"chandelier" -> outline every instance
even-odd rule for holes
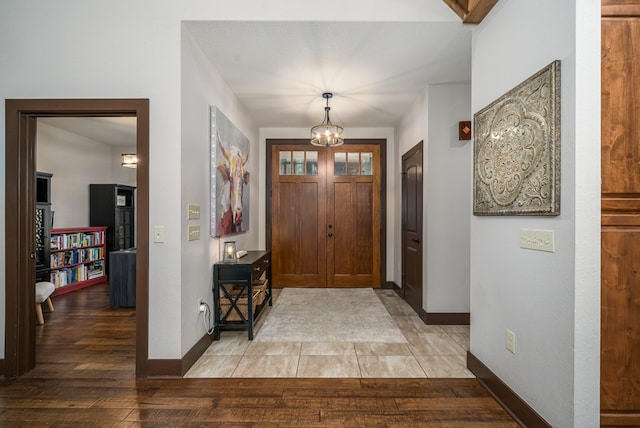
[[[322,93],[322,96],[326,101],[324,121],[319,125],[313,126],[311,129],[311,144],[318,146],[330,147],[342,145],[344,142],[343,127],[331,123],[329,116],[330,109],[329,104],[329,99],[333,97],[333,93]]]

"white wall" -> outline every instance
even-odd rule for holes
[[[235,95],[224,82],[215,68],[192,41],[187,32],[183,30],[182,39],[182,146],[181,150],[182,180],[181,209],[182,223],[181,267],[182,287],[181,303],[182,313],[182,354],[186,353],[205,332],[202,315],[198,313],[198,299],[202,298],[213,309],[212,280],[212,265],[221,259],[221,251],[224,240],[236,240],[237,249],[258,249],[259,219],[264,216],[264,210],[259,207],[258,191],[250,191],[250,224],[248,232],[220,238],[210,238],[210,111],[210,106],[215,105],[250,140],[250,151],[246,170],[250,172],[248,187],[258,189],[260,173],[264,163],[260,161],[260,144],[257,128],[248,115],[244,112]],[[187,203],[199,203],[201,210],[200,220],[187,220]],[[198,223],[201,231],[201,240],[187,241],[187,227]]]
[[[112,183],[111,162],[111,147],[103,143],[39,122],[37,129],[37,150],[36,163],[38,171],[52,173],[51,188],[52,211],[54,211],[54,228],[85,227],[89,226],[89,183]]]
[[[472,73],[472,110],[476,112],[554,60],[561,59],[561,214],[556,217],[471,217],[471,351],[553,426],[597,426],[599,401],[598,381],[599,281],[599,111],[600,103],[599,80],[599,2],[542,0],[537,2],[501,1],[474,31]],[[524,228],[555,230],[556,253],[519,249],[519,231]],[[510,329],[517,334],[515,356],[505,349],[505,329]],[[587,22],[576,27],[578,16]]]
[[[469,217],[471,213],[470,197],[471,193],[471,173],[470,166],[472,146],[471,141],[458,141],[458,121],[470,120],[471,88],[469,84],[444,84],[430,86],[428,92],[428,135],[426,147],[426,161],[424,171],[424,201],[426,256],[424,307],[428,313],[470,312],[470,289],[469,260],[470,232]]]
[[[469,84],[444,84],[427,87],[397,130],[398,151],[396,168],[400,171],[402,167],[402,155],[423,140],[423,308],[429,313],[469,312],[469,252],[470,238],[469,225],[471,188],[470,167],[472,144],[468,141],[458,141],[458,121],[471,119],[470,106],[471,88]],[[394,182],[395,207],[401,207],[401,180]],[[395,252],[401,254],[400,210],[397,212],[398,219]],[[401,260],[398,256],[396,270],[397,283],[401,285]]]

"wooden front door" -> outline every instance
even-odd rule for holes
[[[423,295],[422,284],[423,273],[422,269],[423,249],[422,241],[423,209],[423,176],[422,172],[423,154],[423,144],[421,142],[402,156],[402,284],[405,300],[419,314],[423,307]]]
[[[381,152],[379,144],[347,144],[333,149],[297,144],[272,144],[270,161],[271,202],[271,245],[273,265],[272,278],[275,287],[380,287],[381,283]]]

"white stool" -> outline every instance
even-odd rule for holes
[[[53,312],[54,310],[53,305],[50,298],[51,294],[55,291],[55,287],[53,283],[49,282],[39,282],[35,284],[35,290],[36,312],[38,324],[42,325],[44,322],[43,314],[41,304],[46,302],[50,311]]]

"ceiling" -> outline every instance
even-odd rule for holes
[[[334,97],[330,101],[332,122],[345,127],[348,135],[348,127],[395,127],[410,110],[428,85],[471,81],[471,27],[457,20],[448,22],[292,22],[192,21],[183,23],[185,30],[214,66],[258,127],[310,127],[323,121],[325,101],[321,96],[323,92],[334,92]],[[43,122],[98,141],[119,146],[135,144],[135,118],[40,118]]]
[[[334,98],[330,100],[332,122],[346,127],[395,127],[428,85],[455,82],[471,82],[471,27],[458,21],[448,22],[223,22],[184,22],[184,28],[214,66],[259,127],[309,127],[323,121],[325,100],[320,96],[324,92],[334,92]]]
[[[38,123],[42,123],[103,143],[115,146],[121,146],[136,147],[136,117],[42,117],[38,119]]]

